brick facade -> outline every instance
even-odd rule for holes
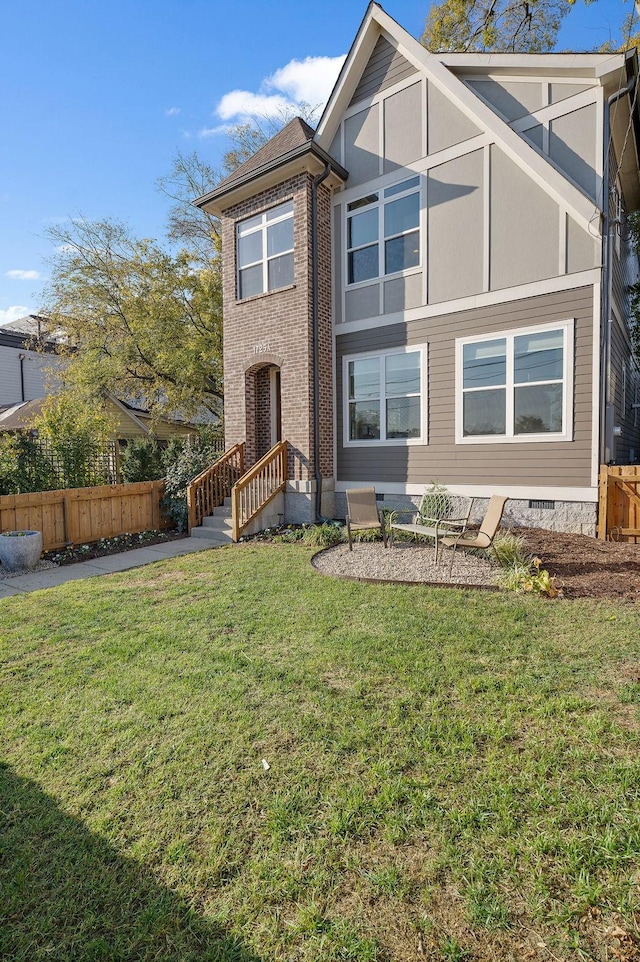
[[[270,448],[272,422],[270,369],[279,367],[281,390],[281,437],[289,443],[289,480],[308,482],[314,480],[312,276],[311,215],[312,175],[301,173],[226,210],[222,217],[224,325],[225,415],[227,447],[244,440],[248,467]],[[236,245],[235,228],[237,222],[291,199],[294,204],[294,283],[289,287],[237,301]],[[333,397],[332,364],[330,190],[321,184],[318,189],[318,310],[320,401],[320,471],[323,478],[333,478]]]

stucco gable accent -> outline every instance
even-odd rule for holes
[[[591,223],[593,228],[593,203],[540,154],[514,131],[461,80],[452,73],[437,54],[430,53],[376,4],[371,3],[313,138],[325,150],[329,148],[344,112],[349,104],[371,53],[381,34],[393,46],[474,124],[486,132],[505,153],[557,203],[585,228]]]

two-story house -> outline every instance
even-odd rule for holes
[[[369,7],[316,131],[297,118],[197,204],[220,217],[223,235],[225,414],[228,446],[245,442],[245,471],[281,439],[288,442],[288,482],[279,511],[289,521],[345,516],[344,491],[370,483],[385,501],[418,496],[434,478],[454,492],[482,500],[497,492],[509,496],[508,520],[594,534],[601,462],[634,463],[640,456],[639,380],[630,340],[628,286],[638,278],[638,258],[627,243],[626,214],[640,207],[638,65],[635,52],[603,54],[441,54],[428,52],[374,2]]]

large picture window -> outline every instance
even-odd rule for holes
[[[456,341],[457,360],[457,442],[483,440],[568,440],[571,434],[573,327],[572,321],[561,324],[486,336],[476,339],[466,338]]]
[[[414,442],[423,439],[423,349],[390,352],[379,355],[362,355],[344,359],[345,424],[344,429],[345,443]]]
[[[289,201],[258,215],[238,223],[237,231],[238,297],[241,299],[272,291],[293,284],[294,276],[293,201]]]
[[[420,178],[416,176],[403,182],[373,193],[347,204],[347,274],[348,284],[354,284],[381,276],[400,272],[420,265],[420,235],[419,228],[420,206]]]

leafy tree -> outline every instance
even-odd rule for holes
[[[74,390],[48,396],[45,400],[40,414],[33,419],[31,426],[37,431],[38,439],[47,443],[45,456],[51,456],[53,469],[63,477],[65,487],[83,487],[89,485],[109,483],[109,459],[104,457],[114,428],[112,420],[94,400]]]
[[[120,453],[120,473],[123,482],[130,483],[151,480],[158,480],[164,477],[163,452],[156,438],[143,437],[130,440]]]
[[[553,48],[563,19],[572,7],[574,0],[444,0],[439,4],[433,4],[430,9],[421,41],[428,49],[435,51],[459,51],[547,52]]]
[[[220,412],[223,398],[222,371],[222,302],[220,272],[216,262],[204,268],[185,251],[169,254],[152,241],[133,238],[122,224],[109,220],[95,222],[79,219],[68,225],[51,228],[48,235],[58,248],[53,260],[46,310],[51,328],[63,328],[67,336],[60,349],[68,361],[61,374],[66,388],[75,388],[96,399],[109,392],[123,398],[133,398],[157,415],[179,411],[188,417],[203,407],[214,413]]]

